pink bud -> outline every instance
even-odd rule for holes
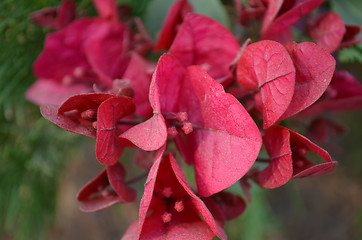
[[[167,128],[167,132],[168,136],[172,137],[170,138],[175,138],[177,136],[178,132],[175,126],[170,126],[172,127]]]
[[[183,125],[182,129],[186,135],[192,132],[193,130],[192,123],[188,122],[185,122]]]
[[[173,193],[172,189],[170,188],[172,187],[166,187],[162,190],[161,194],[167,198],[169,198]]]
[[[172,214],[167,212],[165,212],[161,217],[164,223],[167,223],[171,221],[172,219]]]
[[[183,211],[184,209],[184,205],[182,200],[175,202],[175,204],[174,208],[179,212]]]
[[[176,114],[176,118],[179,122],[183,123],[188,120],[188,116],[186,112],[179,112]]]

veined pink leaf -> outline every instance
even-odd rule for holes
[[[237,80],[242,87],[249,90],[259,90],[261,95],[263,118],[263,127],[265,129],[276,123],[288,108],[293,96],[295,81],[295,69],[292,61],[286,49],[280,44],[273,41],[265,40],[249,45],[239,60],[237,67]]]
[[[250,168],[253,164],[260,149],[261,143],[260,132],[252,119],[243,107],[232,95],[225,93],[223,87],[197,66],[188,67],[188,76],[183,83],[181,90],[179,112],[187,112],[190,121],[193,125],[193,132],[189,134],[196,144],[193,155],[195,168],[197,185],[200,196],[209,196],[225,189],[233,184],[243,176]],[[225,172],[228,173],[226,178]]]
[[[190,13],[186,17],[170,49],[169,53],[179,59],[182,64],[186,67],[192,65],[198,65],[207,72],[211,76],[219,82],[227,81],[232,76],[229,67],[235,58],[239,50],[239,45],[234,37],[226,28],[216,21],[208,17],[202,15]]]
[[[317,44],[331,53],[338,49],[341,43],[346,30],[345,26],[342,20],[338,14],[331,12],[329,12],[324,14],[316,19],[309,32],[311,39]]]
[[[159,149],[163,145],[164,145],[167,139],[167,130],[165,121],[161,113],[157,113],[152,117],[146,121],[139,124],[129,129],[123,133],[119,136],[121,140],[126,139],[130,141],[135,145],[140,148],[147,151],[151,151]]]
[[[276,18],[273,22],[267,29],[262,32],[262,39],[272,39],[280,33],[295,25],[299,20],[321,5],[325,0],[299,0],[301,1],[296,1],[296,4]]]
[[[179,27],[182,23],[186,15],[190,12],[192,12],[192,8],[190,4],[189,4],[187,0],[178,0],[173,4],[169,10],[165,21],[160,33],[158,37],[158,39],[155,45],[155,51],[159,51],[169,49],[177,33]]]
[[[77,200],[81,203],[80,209],[85,212],[93,212],[102,210],[107,208],[117,203],[121,203],[132,202],[136,200],[136,193],[133,189],[126,187],[124,183],[125,171],[124,167],[119,163],[118,163],[113,166],[109,166],[103,171],[99,175],[84,186],[79,192],[77,196]],[[108,189],[110,185],[113,189]]]
[[[213,217],[203,202],[192,191],[186,182],[185,178],[172,155],[168,155],[161,162],[161,158],[157,158],[151,170],[146,182],[144,195],[141,201],[140,211],[139,232],[138,239],[175,239],[179,240],[194,239],[212,239],[216,235],[222,239],[226,239],[226,235],[221,228],[215,221]]]
[[[293,97],[285,113],[280,117],[279,121],[288,118],[305,109],[319,99],[325,91],[330,83],[335,69],[335,59],[325,50],[313,43],[305,42],[299,44],[293,43],[285,44],[285,46],[293,61],[296,71],[295,87]]]
[[[97,135],[96,152],[97,158],[101,164],[112,165],[116,163],[121,155],[123,151],[123,147],[118,140],[118,138],[121,133],[117,126],[117,122],[122,119],[122,118],[131,114],[135,111],[135,107],[134,103],[131,98],[120,96],[108,99],[101,104],[98,109],[97,116]]]
[[[290,145],[290,135],[289,130],[283,127],[277,125],[271,127],[266,130],[263,138],[266,149],[270,158],[270,164],[265,169],[258,173],[258,181],[261,186],[265,188],[275,188],[283,185],[289,181],[292,177],[293,171],[292,157],[292,153]]]

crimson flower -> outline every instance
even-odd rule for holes
[[[59,7],[50,7],[39,10],[30,14],[30,19],[35,23],[42,26],[50,28],[55,30],[59,30],[63,28],[73,21],[75,19],[76,11],[76,7],[73,1],[69,0],[63,0],[60,5]]]
[[[250,45],[246,48],[237,65],[237,79],[239,83],[244,89],[256,92],[255,99],[256,104],[263,113],[263,124],[264,130],[277,122],[292,116],[307,108],[320,98],[327,88],[332,78],[335,67],[335,60],[327,51],[312,43],[304,42],[299,44],[292,42],[283,46],[275,41],[265,40]]]
[[[185,67],[193,65],[198,65],[217,81],[225,86],[229,84],[232,80],[232,74],[229,68],[235,59],[240,48],[237,41],[228,29],[227,29],[218,22],[208,17],[199,14],[189,13],[186,16],[170,48],[169,53],[177,58]]]
[[[77,199],[80,203],[81,201],[80,209],[85,212],[90,212],[99,211],[109,207],[114,204],[119,203],[123,203],[132,202],[136,200],[136,191],[132,189],[127,187],[124,181],[125,173],[125,169],[119,162],[111,166],[107,166],[105,170],[101,172],[98,176],[88,183],[82,188],[78,194]]]
[[[107,89],[112,88],[112,82],[114,79],[121,78],[127,67],[130,56],[129,52],[132,48],[132,35],[126,26],[118,21],[117,9],[115,0],[108,0],[104,1],[94,0],[94,3],[101,16],[96,18],[84,18],[73,22],[61,30],[48,35],[45,42],[45,46],[43,51],[34,64],[33,68],[34,74],[38,79],[35,84],[30,87],[27,92],[27,99],[38,104],[51,104],[58,105],[72,95],[81,93],[88,92],[92,89],[93,84],[97,84],[98,88]]]
[[[135,104],[131,98],[123,96],[115,96],[111,94],[94,93],[92,94],[87,94],[75,95],[64,102],[61,106],[45,105],[41,106],[41,114],[47,119],[62,128],[68,131],[88,136],[97,139],[96,150],[97,159],[103,164],[108,165],[112,165],[116,163],[123,151],[123,147],[118,140],[118,136],[125,130],[118,122],[123,118],[133,114],[135,110]]]
[[[266,161],[270,163],[265,169],[257,173],[257,181],[262,187],[269,188],[275,188],[283,185],[293,178],[309,177],[314,176],[320,176],[331,172],[335,169],[337,162],[332,161],[330,156],[326,151],[319,147],[303,136],[284,127],[276,125],[266,129],[264,137],[264,144],[271,160]],[[307,157],[307,152],[311,152],[317,155],[323,159],[326,163],[316,164],[312,163]]]
[[[171,153],[162,159],[163,150],[160,153],[151,169],[146,182],[144,194],[141,201],[140,207],[139,220],[132,224],[121,240],[147,239],[151,239],[155,240],[160,239],[190,240],[195,239],[212,239],[216,236],[222,239],[227,238],[224,232],[201,199],[193,193],[180,169]]]
[[[261,138],[259,130],[250,116],[243,107],[232,95],[225,93],[223,87],[197,66],[190,66],[186,70],[177,59],[170,55],[164,54],[159,61],[151,83],[149,97],[154,113],[153,117],[146,121],[133,127],[122,134],[119,138],[128,140],[141,149],[149,151],[158,149],[166,143],[167,134],[174,138],[177,146],[187,163],[195,165],[196,179],[197,185],[200,196],[209,196],[225,189],[233,184],[245,174],[255,161],[261,146]],[[227,177],[224,172],[228,172]]]

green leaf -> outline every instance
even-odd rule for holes
[[[360,44],[358,45],[343,49],[340,52],[339,50],[338,60],[343,63],[357,63],[362,64],[362,44]]]

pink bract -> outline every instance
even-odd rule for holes
[[[234,37],[226,28],[216,21],[208,17],[199,14],[189,13],[186,17],[178,32],[170,49],[169,53],[179,59],[184,66],[198,65],[217,81],[225,85],[229,84],[232,77],[231,71],[228,69],[233,62],[239,50],[239,45]]]
[[[339,15],[335,13],[330,12],[324,14],[316,19],[309,32],[311,39],[317,44],[321,47],[332,53],[337,50],[341,43],[346,30],[345,26],[342,20]]]
[[[281,126],[273,126],[266,130],[264,137],[264,143],[270,158],[270,164],[265,169],[258,173],[258,181],[261,186],[267,188],[275,188],[283,185],[288,182],[292,178],[296,178],[314,176],[320,176],[332,172],[336,166],[338,162],[332,162],[331,158],[327,152],[313,143],[311,141],[299,134]],[[326,162],[321,164],[315,164],[308,160],[306,156],[307,152],[311,152],[322,158]]]
[[[293,97],[295,81],[295,69],[292,61],[286,49],[280,44],[273,41],[265,40],[249,45],[239,60],[237,67],[237,79],[239,84],[245,89],[249,90],[260,91],[260,95],[262,104],[261,106],[263,114],[263,127],[265,129],[277,122],[287,109]]]
[[[158,39],[155,45],[154,50],[157,51],[165,50],[169,49],[172,44],[180,26],[184,20],[184,19],[188,13],[192,12],[192,7],[188,2],[187,0],[178,0],[170,8],[163,26],[159,34]]]
[[[136,200],[136,191],[132,189],[127,187],[124,182],[125,172],[125,168],[119,163],[114,164],[116,165],[111,166],[107,166],[105,170],[100,173],[97,177],[85,185],[79,192],[77,196],[77,200],[81,203],[80,209],[85,212],[90,212],[99,211],[109,207],[114,204],[119,203],[123,203],[132,202]],[[111,185],[112,189],[108,189]]]
[[[179,240],[200,239],[213,239],[216,235],[222,239],[226,239],[226,235],[219,225],[215,222],[214,218],[200,198],[196,196],[188,185],[182,172],[172,155],[167,155],[163,160],[160,155],[151,169],[145,185],[145,189],[140,208],[140,217],[138,227],[134,226],[126,233],[124,239],[133,239],[128,236],[133,232],[134,239],[175,239]]]

